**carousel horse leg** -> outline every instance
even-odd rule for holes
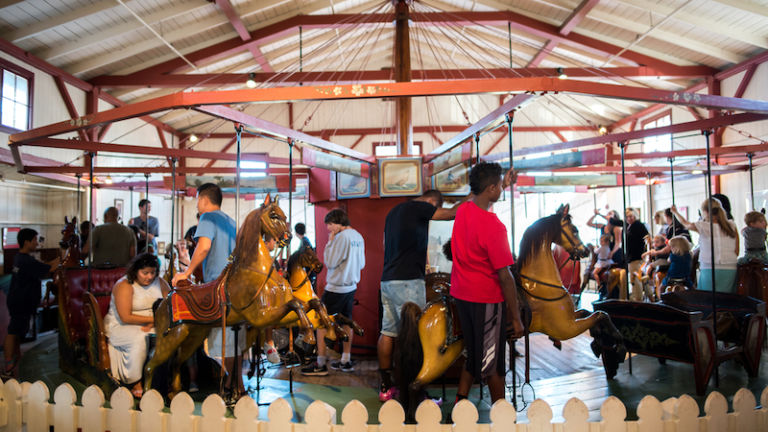
[[[346,341],[349,340],[349,336],[344,332],[342,328],[330,318],[324,305],[318,298],[314,298],[308,301],[309,310],[314,310],[323,326],[327,329],[326,338],[334,340],[339,336],[342,341]]]
[[[341,314],[338,313],[333,315],[335,322],[340,325],[344,325],[349,326],[356,335],[360,336],[364,336],[364,329],[357,323],[351,319]]]
[[[183,340],[177,350],[171,369],[171,382],[169,396],[171,398],[182,390],[181,376],[180,371],[181,367],[195,352],[203,343],[209,332],[209,328],[202,326],[196,326],[190,329],[188,336]]]
[[[175,353],[177,348],[181,345],[188,336],[190,332],[190,324],[182,324],[167,331],[166,335],[163,326],[157,325],[159,314],[156,317],[157,338],[154,352],[151,358],[145,366],[144,371],[144,390],[147,391],[151,389],[153,376],[156,368],[164,363]],[[166,309],[161,306],[158,310]]]

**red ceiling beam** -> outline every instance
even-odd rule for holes
[[[677,150],[670,152],[629,153],[625,153],[625,160],[645,160],[664,159],[682,157],[691,157],[706,156],[706,148],[695,149]],[[710,149],[710,154],[715,155],[744,155],[745,159],[748,153],[752,153],[756,155],[761,155],[768,152],[768,144],[757,144],[753,145],[733,146],[725,146]],[[620,155],[610,155],[606,160],[613,161],[621,161]]]
[[[744,94],[753,77],[758,65],[756,64],[751,64],[746,70],[745,74],[740,83],[735,93],[734,92],[734,97],[742,98]]]
[[[557,172],[586,173],[620,173],[623,169],[619,166],[605,166],[601,167],[591,166],[586,167],[575,167],[554,169],[550,171]],[[670,172],[670,166],[625,166],[623,170],[633,173],[666,173]],[[727,166],[711,166],[713,174],[724,174],[744,171],[748,169],[748,165],[731,165]],[[702,171],[702,167],[682,166],[675,166],[674,173],[685,172]]]
[[[226,153],[237,141],[237,137],[235,136],[226,144],[221,148],[220,153]],[[209,168],[213,166],[217,161],[216,159],[212,159],[205,164],[204,167]]]
[[[558,32],[561,36],[566,36],[584,19],[591,9],[595,7],[600,0],[583,0],[565,20],[561,25]],[[552,40],[548,40],[544,47],[539,51],[529,63],[528,66],[531,67],[538,66],[552,51],[557,46],[558,42]]]
[[[238,110],[222,105],[216,106],[206,106],[196,107],[195,110],[214,116],[259,129],[270,133],[279,137],[302,142],[316,148],[333,152],[345,156],[369,162],[374,161],[371,156],[325,140],[321,138],[311,136],[302,132],[298,131],[261,119],[255,117]]]
[[[215,0],[216,5],[221,9],[237,33],[243,41],[247,41],[251,39],[251,36],[246,27],[237,13],[229,0]],[[264,72],[273,72],[273,70],[260,50],[258,46],[250,45],[249,49],[254,58],[261,67]]]
[[[509,23],[513,27],[542,38],[569,45],[594,53],[611,56],[618,55],[617,59],[628,61],[635,64],[657,67],[669,66],[669,63],[591,38],[574,33],[563,36],[557,27],[511,11],[494,11],[484,12],[461,11],[457,12],[435,12],[412,14],[411,19],[417,25],[505,26]],[[301,26],[305,29],[320,28],[358,27],[378,23],[393,23],[394,14],[379,14],[298,15],[251,32],[249,41],[244,41],[238,37],[225,41],[185,55],[188,60],[200,66],[238,54],[252,46],[262,45],[294,32]],[[131,76],[161,75],[189,69],[189,65],[182,59],[176,58],[131,74]]]
[[[742,114],[723,115],[696,121],[675,124],[668,126],[638,130],[630,132],[614,133],[582,139],[536,147],[532,147],[515,150],[515,155],[523,156],[530,154],[550,152],[595,145],[629,141],[646,137],[702,130],[707,130],[734,124],[765,120],[768,119],[768,114],[748,113],[740,113]]]
[[[382,128],[348,128],[326,129],[311,131],[304,131],[307,135],[318,136],[383,135],[389,135],[394,133],[394,128],[390,127]],[[575,131],[586,131],[597,132],[597,127],[586,125],[559,126],[514,126],[514,132],[552,132]],[[466,129],[466,125],[436,125],[434,126],[413,126],[414,133],[426,133],[430,134],[441,133],[457,133]],[[212,133],[205,136],[210,139],[231,139],[236,135],[232,133]],[[506,126],[502,126],[496,130],[503,133],[507,131]],[[253,136],[243,131],[243,136],[254,137]]]
[[[104,88],[141,88],[146,87],[163,88],[212,87],[231,85],[244,85],[249,76],[246,72],[237,74],[219,74],[107,75],[94,78],[89,82]],[[700,78],[712,75],[717,70],[706,66],[687,66],[667,65],[659,67],[639,66],[615,67],[598,69],[592,68],[563,68],[563,72],[572,78],[639,78],[646,77],[671,79],[676,78]],[[394,76],[391,69],[361,71],[316,71],[287,73],[255,72],[254,77],[255,82],[269,82],[281,85],[319,83],[339,83],[394,82]],[[481,79],[492,77],[500,78],[529,77],[558,77],[557,68],[524,67],[524,68],[466,69],[431,69],[411,71],[411,79],[415,81],[428,80]]]
[[[138,173],[161,174],[171,174],[171,168],[162,166],[144,167],[113,167],[106,166],[102,167],[94,167],[94,173],[101,174],[127,174]],[[28,173],[44,173],[87,174],[90,168],[83,166],[28,166],[26,168]],[[237,168],[233,167],[177,167],[175,172],[179,175],[189,174],[194,175],[219,174],[235,174]],[[290,173],[288,168],[268,168],[265,170],[258,170],[241,168],[241,172],[263,172],[270,175],[281,175]],[[293,174],[308,174],[310,169],[304,168],[293,168]]]
[[[535,96],[531,94],[523,93],[514,96],[509,100],[479,120],[474,124],[465,129],[426,155],[423,160],[427,163],[439,155],[464,142],[479,133],[506,114],[513,111]]]
[[[491,93],[523,91],[554,91],[613,98],[655,102],[676,105],[705,107],[709,109],[740,110],[758,113],[768,113],[768,101],[763,101],[708,95],[704,95],[574,80],[564,80],[549,78],[501,78],[481,80],[404,82],[377,85],[348,85],[250,89],[206,92],[181,92],[81,117],[77,119],[60,122],[11,135],[8,142],[20,143],[36,138],[51,136],[108,123],[146,115],[170,109],[196,107],[200,111],[230,119],[242,117],[250,121],[266,124],[262,121],[222,105],[259,102],[280,102],[292,100],[329,100],[362,99],[389,97]],[[512,100],[529,99],[531,94],[516,95]],[[282,131],[279,135],[297,132],[286,128],[279,127]],[[310,136],[302,133],[304,142],[311,143]],[[357,156],[348,156],[361,159],[363,154],[356,151]],[[206,105],[220,105],[215,108],[201,108]],[[339,151],[349,152],[348,148],[339,146]]]
[[[64,103],[70,118],[75,119],[79,117],[76,107],[75,107],[68,90],[64,81],[60,76],[56,75],[53,78],[60,95]],[[84,129],[77,130],[80,139],[85,140],[89,137]]]

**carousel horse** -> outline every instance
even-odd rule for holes
[[[363,336],[364,330],[356,322],[341,314],[328,315],[325,306],[321,303],[312,286],[309,275],[312,271],[317,274],[322,271],[323,265],[312,248],[304,247],[290,256],[287,265],[287,279],[293,289],[293,296],[307,304],[311,309],[306,313],[309,320],[315,328],[324,328],[329,322],[333,325],[336,333],[341,335],[342,340],[346,340],[346,335],[338,325],[348,325],[358,336]]]
[[[262,235],[267,234],[278,240],[278,247],[284,247],[291,238],[285,215],[278,205],[278,199],[272,201],[269,194],[261,207],[252,211],[246,218],[237,236],[236,246],[231,257],[231,262],[217,279],[210,283],[192,286],[183,282],[167,297],[160,302],[155,312],[154,322],[157,336],[156,347],[144,370],[144,389],[151,389],[153,375],[157,367],[176,354],[171,366],[171,396],[179,392],[181,388],[180,367],[204,341],[212,327],[236,325],[245,322],[258,329],[298,320],[305,342],[311,344],[315,343],[313,328],[306,315],[303,303],[294,296],[290,285],[276,269]],[[196,316],[185,312],[176,316],[180,299],[188,304],[198,300],[199,310]],[[194,320],[205,316],[209,320]]]
[[[555,214],[539,220],[526,230],[521,241],[520,254],[515,270],[519,298],[527,333],[542,332],[556,340],[567,340],[589,330],[594,339],[591,346],[596,356],[602,355],[607,378],[613,378],[625,351],[621,335],[604,312],[591,313],[585,310],[575,310],[574,304],[563,285],[551,251],[552,242],[561,246],[576,259],[586,256],[588,251],[581,241],[568,213],[569,207],[565,205],[560,207]],[[455,330],[456,319],[451,311],[451,300],[447,293],[449,283],[444,281],[439,289],[443,294],[441,299],[428,303],[420,317],[406,317],[406,312],[415,309],[403,307],[402,328],[398,340],[414,340],[413,333],[417,330],[422,349],[423,362],[417,375],[411,380],[410,391],[418,391],[445,372],[463,350],[463,341]],[[400,369],[417,369],[419,365],[401,364]],[[417,329],[407,323],[418,323]],[[400,346],[400,350],[414,349]]]

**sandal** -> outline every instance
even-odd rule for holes
[[[131,394],[137,399],[141,399],[143,395],[143,388],[132,388],[131,390]]]
[[[5,380],[12,378],[15,378],[16,373],[19,361],[19,357],[17,356],[6,362],[5,368],[0,377]]]

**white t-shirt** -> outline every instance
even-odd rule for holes
[[[739,236],[730,237],[725,234],[717,223],[713,223],[714,235],[715,269],[736,269],[738,256],[736,249],[736,243]],[[694,223],[699,234],[699,246],[700,252],[699,259],[701,268],[712,268],[710,225],[709,221],[699,221]],[[732,227],[734,232],[738,232],[734,221],[727,221]]]

